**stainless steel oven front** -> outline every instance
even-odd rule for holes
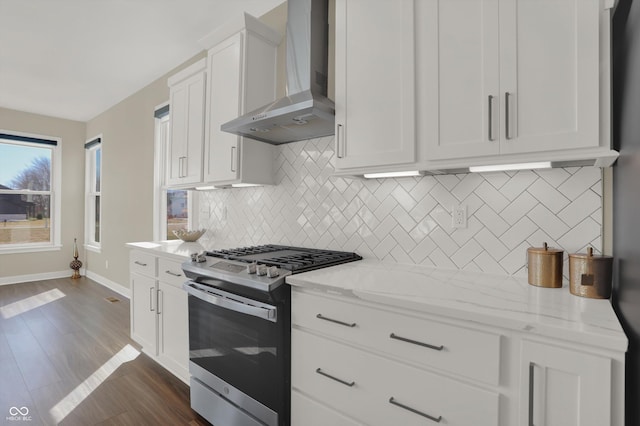
[[[189,349],[191,381],[191,407],[215,426],[285,426],[289,424],[290,348],[290,287],[284,284],[271,292],[248,292],[230,282],[209,279],[204,282],[188,281],[183,286],[188,293],[189,315]]]

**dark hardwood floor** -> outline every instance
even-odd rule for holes
[[[86,278],[76,280],[59,279],[0,286],[0,424],[29,425],[207,425],[189,406],[189,387],[141,352],[139,345],[130,339],[129,330],[130,325],[129,300]],[[106,297],[117,297],[119,302],[109,303]]]

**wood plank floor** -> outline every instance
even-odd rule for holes
[[[0,424],[63,425],[209,425],[189,407],[189,387],[141,352],[138,344],[131,340],[129,333],[130,321],[129,300],[84,277],[77,280],[59,279],[0,286]],[[109,303],[106,297],[117,297],[119,302]]]

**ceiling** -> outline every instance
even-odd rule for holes
[[[228,20],[241,15],[244,10],[255,16],[260,16],[284,1],[282,0],[0,0],[0,14],[2,21],[0,28],[0,107],[79,121],[88,121],[203,50],[197,41]]]

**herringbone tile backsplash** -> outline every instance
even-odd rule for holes
[[[540,247],[543,242],[565,250],[565,273],[569,253],[582,252],[590,245],[599,253],[602,248],[602,177],[600,169],[591,167],[478,174],[466,174],[373,180],[333,177],[333,137],[328,137],[278,146],[276,186],[227,189],[200,193],[201,225],[208,229],[211,238],[239,246],[273,243],[352,251],[369,258],[457,269],[514,275],[526,274],[526,249],[531,246]],[[467,205],[468,225],[466,229],[453,229],[451,215],[452,207],[458,204]]]

